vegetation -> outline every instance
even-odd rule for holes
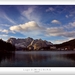
[[[0,40],[0,51],[15,51],[15,46],[10,43],[6,42],[1,39]]]
[[[57,47],[55,48],[61,48],[69,50],[75,50],[75,39],[68,41],[61,44],[54,45]]]

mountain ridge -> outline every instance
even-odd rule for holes
[[[23,39],[18,38],[20,39],[12,38],[10,38],[6,41],[8,42],[14,45],[16,45],[14,46],[18,49],[19,48],[28,48],[30,51],[32,49],[37,50],[41,49],[43,47],[47,47],[48,45],[52,45],[54,44],[45,40],[39,39],[34,39],[30,37]]]
[[[18,49],[29,50],[75,50],[75,39],[70,40],[62,43],[60,44],[54,44],[45,40],[39,39],[35,39],[28,37],[29,38],[22,39],[18,38],[20,39],[12,38],[10,38],[6,41],[8,42],[14,45],[16,45],[14,46]]]

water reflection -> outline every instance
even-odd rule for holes
[[[15,57],[16,60],[15,61],[20,63],[18,63],[19,65],[17,66],[40,66],[40,64],[42,64],[45,60],[46,62],[48,58],[51,58],[51,55],[47,56],[48,55],[38,54],[33,54],[29,53],[31,54],[25,54],[19,55],[21,54],[16,54]]]
[[[68,59],[72,59],[71,60],[75,61],[75,54],[65,54],[62,56]]]
[[[74,59],[75,55],[75,52],[63,52],[65,51],[61,52],[60,51],[58,52],[47,51],[39,52],[41,51],[37,52],[36,51],[34,52],[35,51],[29,52],[23,52],[21,51],[19,52],[20,51],[13,53],[0,53],[0,66],[4,67],[2,66],[7,67],[5,66],[10,67],[75,67],[75,57]]]
[[[4,64],[6,60],[7,61],[11,62],[12,60],[13,58],[14,60],[15,54],[14,52],[0,52],[0,66],[4,67],[1,65],[4,61]],[[5,64],[5,66],[6,66],[6,65]]]

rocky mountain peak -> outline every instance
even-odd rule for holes
[[[52,45],[52,43],[45,40],[39,39],[34,39],[30,37],[23,39],[18,38],[20,39],[12,38],[10,38],[6,41],[8,42],[15,45],[18,49],[18,47],[27,48],[34,48],[34,49],[38,48],[38,49],[42,47],[47,47],[47,45]]]

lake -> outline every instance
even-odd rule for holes
[[[15,53],[11,53],[3,54],[1,52],[0,57],[0,66],[3,67],[75,67],[75,51],[27,51],[29,52],[25,51],[27,52],[23,51],[16,51]]]

